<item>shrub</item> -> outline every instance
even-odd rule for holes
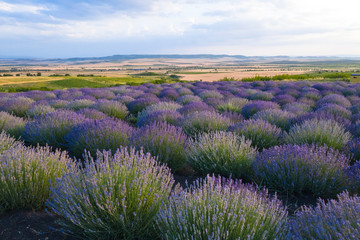
[[[143,110],[139,113],[138,114],[138,122],[140,122],[145,118],[147,118],[149,114],[154,113],[152,112],[161,110],[159,111],[167,110],[176,111],[182,107],[183,106],[179,104],[174,102],[160,102],[149,106]]]
[[[98,120],[103,119],[108,117],[108,115],[106,115],[106,114],[95,109],[89,108],[85,108],[78,111],[78,113],[83,115],[87,118],[90,119],[94,119]]]
[[[192,95],[184,95],[180,97],[177,100],[178,103],[185,104],[192,102],[200,102],[203,100],[200,97]]]
[[[309,113],[303,115],[297,116],[294,120],[295,123],[301,123],[307,120],[315,119],[320,120],[331,120],[337,122],[342,125],[346,128],[349,128],[351,124],[351,122],[349,119],[345,118],[344,118],[340,115],[335,115],[329,112],[323,111],[317,111]]]
[[[281,129],[273,125],[268,122],[261,119],[254,120],[250,119],[239,123],[234,125],[235,126],[230,127],[230,131],[237,133],[239,135],[243,135],[247,139],[251,140],[252,146],[257,147],[260,151],[264,148],[268,148],[272,146],[278,145],[280,142],[280,138],[282,133]]]
[[[221,115],[226,118],[230,119],[232,121],[230,122],[236,123],[244,121],[244,117],[240,114],[242,113],[230,112],[223,112]]]
[[[25,117],[26,115],[26,111],[29,110],[34,102],[34,100],[30,98],[19,96],[17,97],[15,97],[8,99],[4,105],[0,107],[0,108],[1,111],[5,111],[16,116],[21,117]]]
[[[52,152],[49,147],[28,148],[20,145],[4,152],[0,156],[0,211],[24,209],[40,210],[44,209],[46,200],[48,199],[50,191],[50,182],[54,183],[55,179],[63,176],[64,174],[74,170],[75,166],[72,160],[68,158],[65,152]]]
[[[269,101],[274,97],[272,93],[268,92],[264,92],[260,91],[262,92],[257,92],[250,95],[249,98],[251,100],[258,100]]]
[[[25,141],[34,145],[39,144],[44,146],[49,145],[55,148],[65,148],[66,146],[65,136],[68,134],[72,127],[85,121],[86,119],[83,115],[70,111],[62,110],[58,110],[60,111],[53,112],[37,118],[34,121],[26,123],[24,132],[23,136]]]
[[[139,112],[140,112],[147,107],[151,105],[159,102],[159,99],[157,98],[140,98],[133,101],[128,104],[128,109],[131,113],[136,114]]]
[[[330,104],[324,104],[316,110],[317,113],[321,113],[330,114],[334,115],[335,118],[339,118],[339,117],[347,119],[350,119],[352,114],[351,111],[340,105],[334,104],[328,103]]]
[[[349,108],[351,105],[350,101],[343,96],[338,94],[331,94],[324,97],[317,102],[317,106],[320,106],[326,103],[330,103],[335,104],[342,106],[346,108]]]
[[[180,113],[176,111],[168,110],[154,110],[156,111],[152,111],[144,116],[141,117],[139,121],[138,119],[137,126],[144,126],[150,124],[154,122],[166,122],[170,124],[174,124],[182,117]]]
[[[67,174],[54,185],[51,190],[51,198],[46,205],[55,213],[62,217],[59,223],[69,234],[86,239],[154,239],[153,230],[154,219],[161,205],[167,198],[171,191],[174,181],[170,170],[165,166],[161,165],[151,156],[142,152],[137,152],[132,148],[122,148],[113,155],[109,152],[99,152],[96,160],[90,157],[85,161],[85,167],[81,169],[79,174],[75,173]]]
[[[277,103],[258,100],[249,103],[245,105],[244,106],[242,109],[242,113],[244,117],[248,119],[249,118],[253,116],[256,113],[263,110],[270,109],[280,109],[280,107]]]
[[[248,179],[252,171],[252,164],[257,150],[251,146],[251,141],[237,135],[231,132],[221,132],[204,133],[196,136],[196,139],[190,142],[190,148],[187,156],[187,160],[196,171],[202,174],[209,174],[214,173],[227,177],[231,176],[235,178],[244,178]]]
[[[0,134],[0,154],[3,153],[3,152],[18,146],[21,145],[21,142],[16,140],[7,134],[3,131]]]
[[[347,180],[345,172],[349,162],[348,157],[332,149],[325,146],[317,147],[314,145],[310,146],[306,145],[285,145],[283,146],[278,146],[265,150],[256,157],[253,165],[254,171],[258,181],[274,191],[283,192],[290,194],[310,194],[317,196],[331,197],[344,190],[347,186]]]
[[[295,219],[291,221],[291,233],[294,239],[339,239],[343,240],[346,239],[353,240],[360,239],[360,232],[359,228],[360,224],[360,197],[356,196],[351,197],[347,191],[338,195],[336,200],[330,200],[326,202],[320,198],[315,208],[311,207],[303,206],[300,211],[297,212]]]
[[[65,137],[69,151],[77,157],[81,157],[85,148],[92,156],[96,155],[97,150],[110,150],[114,153],[120,146],[128,146],[133,130],[128,124],[119,120],[107,118],[100,120],[89,120],[74,127],[73,127]]]
[[[289,130],[290,127],[295,116],[294,114],[278,109],[267,109],[269,110],[264,110],[256,113],[253,117],[253,119],[261,119],[266,121],[286,131]]]
[[[248,100],[244,98],[231,98],[217,105],[216,107],[219,112],[232,112],[241,113],[241,110],[244,105],[248,103]]]
[[[186,160],[187,140],[187,136],[183,133],[182,129],[178,127],[172,126],[166,123],[155,122],[150,125],[145,126],[140,128],[134,135],[131,142],[139,149],[143,148],[144,152],[150,152],[153,156],[157,156],[159,161],[168,165],[174,172],[184,166]]]
[[[270,198],[265,190],[261,192],[256,191],[253,186],[243,184],[239,181],[227,180],[208,176],[205,180],[198,180],[188,189],[171,195],[169,203],[162,208],[157,216],[156,220],[162,239],[180,239],[178,240],[198,239],[283,239],[282,235],[286,227],[287,217],[287,212],[282,206],[281,202],[275,198]]]
[[[193,93],[190,89],[183,87],[182,88],[178,88],[177,91],[180,96],[193,95]],[[179,102],[179,99],[178,100]]]
[[[6,112],[0,112],[0,131],[4,131],[13,136],[17,138],[21,136],[24,130],[24,129],[26,122],[23,118],[14,116]]]
[[[55,100],[49,101],[49,105],[54,108],[56,109],[65,108],[68,103],[69,105],[69,101],[57,99]]]
[[[179,95],[176,91],[176,90],[171,88],[167,88],[167,89],[162,90],[159,95],[160,98],[164,98],[169,99],[173,101],[176,101],[179,96]]]
[[[182,126],[184,130],[187,135],[193,137],[198,134],[204,132],[216,131],[225,130],[232,124],[231,120],[215,112],[205,111],[201,111],[203,112],[195,112],[186,116],[182,121]]]
[[[294,125],[290,128],[289,132],[285,138],[285,141],[290,144],[316,144],[321,145],[325,144],[329,147],[336,149],[341,149],[348,143],[352,136],[348,131],[346,131],[343,125],[333,120],[325,120],[311,119],[303,122],[304,123]]]
[[[282,95],[278,95],[271,99],[271,101],[275,102],[281,105],[282,106],[286,104],[292,103],[296,101],[296,100],[293,96],[286,94],[280,94]]]
[[[353,161],[360,160],[360,137],[358,137],[348,142],[348,143],[345,148],[345,151],[352,156],[351,157],[351,158]]]
[[[108,115],[108,116],[123,120],[125,119],[125,118],[129,113],[129,112],[126,106],[122,103],[114,101],[106,100],[100,100],[102,101],[98,101],[94,106],[94,108]]]
[[[127,105],[131,102],[135,100],[133,97],[128,96],[124,95],[125,96],[119,96],[113,100],[116,100],[126,105]]]
[[[210,106],[203,102],[190,102],[183,107],[178,110],[181,114],[186,115],[196,112],[205,111],[214,111],[214,108]]]
[[[303,103],[293,102],[295,103],[290,103],[286,104],[283,106],[283,110],[286,111],[290,112],[296,115],[300,115],[311,111],[311,106],[307,104]]]
[[[204,99],[213,98],[223,98],[222,94],[215,90],[205,90],[203,91],[198,94],[200,98],[204,100]]]
[[[28,111],[27,109],[26,115],[31,118],[34,118],[38,116],[44,115],[48,113],[56,111],[55,110],[55,109],[48,105],[40,104],[35,104],[37,105],[33,105]]]
[[[91,100],[85,99],[77,99],[79,100],[75,100],[68,103],[68,104],[64,107],[68,109],[77,111],[84,108],[87,108],[95,104],[95,102]]]

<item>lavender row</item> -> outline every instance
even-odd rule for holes
[[[174,179],[170,169],[161,164],[149,154],[131,147],[122,147],[113,154],[109,151],[98,152],[96,158],[86,155],[84,162],[76,162],[60,151],[51,151],[50,147],[28,147],[3,133],[0,134],[0,212],[14,209],[45,209],[61,216],[58,223],[62,226],[61,231],[81,239],[360,239],[360,197],[352,196],[346,191],[337,196],[337,199],[327,201],[319,199],[317,207],[303,207],[294,216],[289,216],[286,208],[278,198],[269,194],[268,191],[242,181],[208,175],[185,188],[174,186]],[[276,148],[266,150],[255,159],[261,164],[267,159],[304,159],[305,164],[319,165],[320,171],[325,162],[336,162],[338,158],[344,158],[336,150],[329,151],[323,147],[306,147],[284,146],[283,149]],[[254,155],[250,142],[243,139],[236,139],[233,133],[219,133],[216,136],[225,136],[233,141],[239,141],[242,149],[247,149]],[[359,173],[359,163],[355,164],[351,174]],[[287,147],[294,151],[293,157],[284,153]],[[210,136],[201,136],[206,142],[213,141]],[[306,161],[315,156],[318,160],[316,163]],[[332,181],[335,170],[327,178]],[[264,159],[264,152],[271,151]]]

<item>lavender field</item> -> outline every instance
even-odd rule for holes
[[[56,214],[60,233],[82,239],[328,239],[360,239],[360,164],[360,85],[343,82],[261,82],[220,81],[216,82],[180,82],[172,84],[149,84],[94,89],[90,88],[59,90],[49,92],[35,91],[16,93],[0,93],[0,166],[0,214],[25,209]]]

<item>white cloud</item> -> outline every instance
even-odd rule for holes
[[[115,8],[110,12],[104,11],[96,11],[97,6],[87,3],[86,7],[89,14],[77,19],[68,17],[65,11],[63,15],[53,11],[61,9],[52,3],[41,5],[12,4],[0,0],[0,11],[18,14],[14,16],[3,16],[0,20],[0,39],[21,38],[46,38],[69,42],[73,41],[96,42],[100,43],[109,40],[132,44],[135,40],[145,44],[148,39],[156,39],[160,42],[173,38],[178,40],[172,45],[167,43],[168,52],[182,51],[208,52],[256,55],[300,54],[321,53],[326,54],[326,46],[329,54],[351,53],[360,55],[360,49],[356,47],[355,43],[360,41],[360,21],[357,10],[360,4],[353,0],[344,0],[340,1],[326,0],[252,0],[157,0],[150,3],[146,6],[139,6],[138,13],[134,4],[129,12],[125,9]],[[36,14],[39,18],[22,19],[17,16],[22,13]],[[106,1],[103,1],[106,7],[98,9],[107,9]]]
[[[19,13],[23,13],[40,14],[41,10],[42,11],[48,10],[49,9],[43,6],[34,5],[18,4],[14,4],[2,1],[0,1],[0,12]]]

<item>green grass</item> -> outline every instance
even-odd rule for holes
[[[80,77],[70,77],[57,77],[52,80],[48,78],[47,80],[42,79],[38,82],[30,82],[26,83],[26,78],[22,78],[22,83],[17,83],[17,81],[13,81],[9,84],[1,85],[0,88],[0,92],[21,92],[25,91],[36,90],[49,91],[57,89],[80,88],[88,87],[91,88],[98,88],[115,86],[122,85],[140,85],[144,83],[152,83],[156,84],[167,83],[173,83],[178,81],[178,80],[169,76],[150,76],[142,77],[138,76],[118,77],[92,76]],[[29,78],[29,81],[34,81],[34,78]]]
[[[258,75],[254,77],[244,78],[241,79],[227,78],[222,79],[221,81],[234,81],[234,80],[246,82],[261,81],[272,81],[293,80],[304,80],[325,81],[350,81],[350,77],[353,72],[349,72],[327,71],[318,71],[316,72],[315,72],[300,74],[293,75],[287,74],[276,75],[271,77],[269,76],[260,76]]]
[[[190,72],[176,72],[176,74],[192,74],[190,75],[199,74],[208,74],[219,73],[223,73],[221,72],[216,72],[218,71],[210,72],[194,72],[188,71]]]

